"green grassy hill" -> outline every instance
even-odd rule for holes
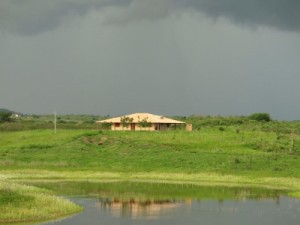
[[[30,168],[56,170],[93,170],[119,172],[160,172],[183,173],[215,172],[225,174],[248,174],[258,176],[277,176],[300,177],[300,138],[296,125],[276,122],[262,123],[250,121],[241,124],[227,125],[208,125],[204,125],[192,132],[188,132],[180,130],[161,132],[126,132],[82,130],[59,130],[55,135],[51,129],[10,132],[2,132],[0,138],[0,169]]]

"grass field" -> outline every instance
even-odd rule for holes
[[[1,158],[0,169],[22,169],[31,168],[49,170],[93,170],[117,172],[157,172],[188,173],[211,172],[226,174],[264,176],[293,177],[300,177],[299,148],[299,135],[293,134],[279,135],[273,132],[266,132],[259,130],[241,130],[237,132],[235,127],[227,127],[223,132],[217,128],[204,128],[199,131],[190,132],[180,131],[154,132],[124,132],[80,130],[61,130],[55,134],[50,130],[41,130],[10,132],[2,132],[0,139],[0,154]]]
[[[288,189],[294,191],[292,196],[299,196],[300,184],[300,127],[298,122],[263,122],[251,121],[244,118],[194,117],[180,119],[193,123],[194,131],[175,130],[160,132],[97,131],[95,124],[92,130],[91,123],[63,122],[55,134],[52,129],[37,129],[39,123],[45,124],[50,123],[44,119],[36,123],[34,128],[18,129],[19,124],[27,121],[18,121],[14,123],[1,125],[0,146],[0,181],[4,184],[8,182],[53,181],[79,181],[90,180],[94,181],[113,180],[133,180],[159,182],[208,184],[234,186],[261,186]],[[4,189],[0,186],[0,199],[6,199]],[[23,195],[16,194],[14,198],[23,200]],[[12,209],[19,204],[13,202]]]

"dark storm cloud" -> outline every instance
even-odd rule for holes
[[[137,20],[155,20],[164,18],[171,12],[175,10],[181,12],[191,10],[199,11],[214,19],[225,17],[231,21],[241,25],[254,27],[259,26],[268,26],[283,30],[300,31],[300,0],[0,0],[0,30],[17,34],[32,35],[56,28],[67,19],[73,16],[77,17],[85,15],[91,10],[98,10],[110,6],[114,6],[122,9],[111,13],[105,21],[106,24],[118,24],[122,25]]]
[[[120,1],[116,0],[0,0],[0,31],[7,31],[15,34],[28,35],[33,35],[56,28],[67,19],[73,16],[83,16],[91,10],[94,9],[100,9],[106,6],[115,5],[123,6],[128,4],[131,0],[124,0]]]
[[[180,8],[188,8],[199,11],[204,13],[208,16],[214,18],[224,17],[234,22],[242,25],[251,26],[267,26],[274,27],[278,29],[294,31],[300,31],[300,0],[176,0],[176,6]]]
[[[125,25],[129,23],[134,21],[149,20],[149,21],[158,20],[164,18],[171,12],[172,7],[172,0],[132,0],[128,6],[123,8],[116,13],[112,13],[111,15],[108,15],[104,22],[107,25],[116,24],[121,25]]]

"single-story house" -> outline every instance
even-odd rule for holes
[[[172,126],[183,124],[185,124],[185,122],[180,121],[165,117],[148,113],[133,113],[135,114],[131,114],[113,118],[108,119],[95,122],[98,124],[111,124],[111,130],[148,130],[152,131],[159,130],[167,130]]]

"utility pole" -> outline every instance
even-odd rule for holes
[[[54,133],[56,133],[56,129],[57,121],[56,117],[57,115],[55,110],[54,112]]]

